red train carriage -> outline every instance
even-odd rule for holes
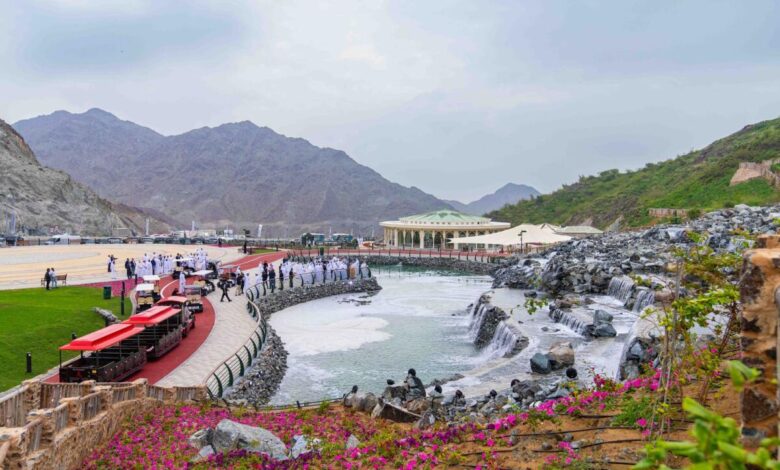
[[[67,345],[60,347],[60,361],[59,376],[61,382],[80,382],[86,380],[95,380],[99,382],[114,382],[123,380],[142,368],[147,362],[146,349],[142,346],[140,334],[144,331],[143,327],[130,324],[114,324],[73,340]],[[78,359],[66,365],[62,365],[62,350],[73,351],[80,351],[81,355]]]

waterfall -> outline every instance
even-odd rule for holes
[[[487,309],[488,304],[476,303],[472,312],[472,317],[468,333],[468,336],[471,341],[475,341],[479,333],[480,328],[484,320]]]
[[[638,288],[637,290],[635,302],[633,306],[633,312],[643,312],[645,308],[649,307],[654,303],[655,299],[655,292],[648,288]]]
[[[625,303],[625,302],[629,300],[635,285],[633,280],[626,276],[616,276],[611,279],[608,287],[607,294]]]
[[[502,321],[499,324],[491,341],[484,349],[483,355],[492,358],[509,357],[517,345],[519,338],[511,328],[507,326],[506,322]]]
[[[557,308],[550,311],[549,315],[553,320],[554,322],[562,324],[579,334],[584,334],[587,329],[587,327],[593,324],[593,319],[588,315],[580,312],[572,311],[565,311]]]

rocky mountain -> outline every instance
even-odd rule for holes
[[[563,225],[594,224],[604,229],[618,219],[623,226],[642,226],[658,221],[658,213],[664,214],[671,211],[652,211],[648,209],[686,209],[691,216],[704,211],[742,204],[755,205],[768,205],[780,201],[780,189],[765,178],[757,178],[730,184],[741,164],[752,162],[763,162],[780,157],[780,118],[746,126],[735,133],[714,142],[706,147],[675,158],[657,163],[648,163],[644,168],[634,171],[606,170],[597,175],[584,177],[556,191],[494,211],[489,216],[514,223],[554,223]]]
[[[0,213],[7,214],[16,213],[17,229],[40,230],[45,233],[49,228],[58,227],[60,231],[94,235],[110,235],[112,228],[126,227],[140,233],[146,217],[144,213],[127,206],[116,206],[100,197],[84,185],[76,181],[64,172],[42,166],[26,142],[10,125],[0,119]],[[168,227],[152,218],[156,228],[163,230]],[[7,227],[1,227],[0,231],[5,231]]]
[[[247,121],[197,129],[180,135],[163,136],[141,126],[122,120],[104,111],[93,109],[81,114],[73,114],[62,111],[18,122],[14,125],[28,140],[42,162],[67,171],[105,197],[121,202],[166,213],[187,227],[193,219],[201,226],[223,226],[229,224],[243,228],[254,228],[259,222],[265,225],[264,232],[282,236],[281,226],[289,230],[288,236],[296,236],[300,230],[369,232],[379,221],[422,212],[449,207],[446,203],[414,187],[410,188],[390,182],[373,170],[356,162],[342,151],[314,146],[304,139],[287,137]]]
[[[520,201],[529,199],[542,194],[534,188],[523,184],[508,183],[493,193],[484,196],[479,199],[467,204],[452,200],[444,200],[456,209],[467,214],[478,215],[482,215],[492,211],[500,209],[508,204],[514,204]]]

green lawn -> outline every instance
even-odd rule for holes
[[[250,250],[250,254],[254,255],[261,254],[272,253],[277,251],[277,250],[262,248],[254,248]]]
[[[114,311],[119,317],[120,303],[118,297],[107,301],[102,299],[102,292],[99,288],[77,287],[61,287],[47,292],[41,288],[0,291],[0,391],[13,387],[22,381],[42,373],[59,363],[59,347],[70,341],[72,332],[81,336],[104,326],[104,320],[92,311],[93,307],[99,307]],[[27,352],[32,353],[33,372],[27,375],[25,357]],[[131,303],[126,298],[125,309],[126,317],[131,311]],[[63,354],[63,358],[70,358],[76,354]]]

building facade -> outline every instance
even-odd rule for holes
[[[384,230],[384,240],[386,245],[395,248],[441,249],[453,248],[453,244],[448,240],[471,236],[484,235],[505,230],[510,227],[510,223],[500,222],[495,222],[488,218],[464,214],[453,210],[441,210],[401,218],[394,221],[386,221],[380,223]],[[482,248],[478,246],[474,248]]]

